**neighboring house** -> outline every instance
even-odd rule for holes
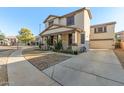
[[[115,32],[114,34],[115,30],[115,26],[116,22],[110,22],[108,23],[100,24],[91,26],[90,39],[90,48],[94,48],[98,49],[96,48],[107,49],[113,49],[114,48],[115,38]]]
[[[0,41],[0,45],[1,45],[10,46],[8,45],[15,46],[17,44],[18,40],[16,37],[17,36],[6,36],[4,40]]]
[[[77,10],[68,14],[61,16],[50,15],[46,18],[44,22],[46,29],[40,34],[42,38],[43,44],[46,44],[46,41],[49,37],[50,39],[50,41],[53,46],[56,40],[57,43],[58,39],[61,39],[62,40],[63,48],[66,49],[70,46],[73,46],[71,45],[76,44],[79,48],[83,46],[86,46],[84,47],[89,48],[89,42],[90,26],[90,21],[92,17],[91,14],[90,9],[86,8],[82,8],[82,9]]]
[[[124,51],[124,31],[121,31],[116,33],[117,37],[116,35],[117,40],[120,40],[120,46]]]
[[[71,46],[76,45],[78,46],[78,50],[79,49],[84,46],[87,48],[85,49],[93,48],[113,49],[114,47],[114,36],[115,26],[116,22],[113,22],[102,24],[92,26],[90,25],[90,21],[92,18],[92,16],[89,8],[84,8],[77,10],[68,14],[61,16],[50,15],[46,18],[44,22],[45,26],[46,27],[44,31],[42,31],[40,35],[41,35],[43,44],[47,45],[46,44],[46,42],[49,37],[52,46],[53,44],[54,46],[55,40],[57,43],[58,39],[61,39],[62,41],[63,48],[66,49]]]
[[[42,41],[40,36],[35,36],[35,45],[37,45],[41,44],[41,40]]]
[[[117,32],[116,35],[117,35],[117,39],[121,39],[119,40],[124,41],[124,31],[119,31],[121,32]]]
[[[0,46],[7,45],[8,41],[4,39],[5,40],[0,40]]]
[[[6,38],[5,36],[6,44],[6,45],[10,45],[15,46],[17,44],[18,40],[16,36],[7,36]]]

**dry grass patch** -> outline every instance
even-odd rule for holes
[[[58,63],[59,63],[68,59],[72,57],[68,56],[62,55],[56,53],[45,51],[41,51],[37,49],[27,49],[23,51],[23,54],[26,59],[27,60],[36,67],[41,70],[43,70]]]

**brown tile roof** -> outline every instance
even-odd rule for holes
[[[70,28],[74,30],[76,30],[80,32],[83,31],[82,29],[74,27],[65,26],[65,25],[54,24],[50,26],[41,32],[40,35],[41,35],[48,30],[50,29],[48,28],[51,28],[53,26],[59,26],[57,28],[61,28],[62,27],[66,28]],[[52,28],[55,29],[56,29],[56,28]]]

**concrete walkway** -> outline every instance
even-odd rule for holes
[[[22,55],[22,50],[19,50],[15,52],[11,54],[11,55],[8,60],[8,66],[7,64],[8,72],[8,77],[9,85],[12,86],[31,86],[33,85],[36,86],[34,85],[39,86],[37,85],[44,86],[55,86],[59,85],[58,83],[51,79],[43,73],[36,68],[31,64],[25,60],[25,59]]]
[[[88,53],[83,53],[77,56],[67,60],[63,62],[49,68],[44,70],[43,72],[47,75],[52,78],[58,82],[62,85],[68,86],[69,85],[75,85],[75,86],[79,85],[83,85],[88,86],[93,85],[100,86],[98,85],[105,86],[103,85],[109,86],[124,85],[124,70],[121,65],[119,61],[112,50],[94,50],[90,51],[86,52]]]
[[[7,66],[8,56],[13,52],[15,51],[13,50],[4,49],[6,50],[2,49],[0,49],[2,52],[0,52],[0,86],[7,86],[8,84],[8,79],[7,70]]]

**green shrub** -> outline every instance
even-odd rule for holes
[[[59,42],[55,42],[54,48],[56,48],[54,49],[59,51],[63,49],[62,42],[62,40],[57,41]]]
[[[115,48],[120,48],[120,42],[116,42],[115,44]]]
[[[78,51],[73,51],[74,55],[77,55],[78,53]]]
[[[68,49],[60,51],[61,52],[63,53],[76,55],[78,54],[78,51],[74,51],[69,47]]]

